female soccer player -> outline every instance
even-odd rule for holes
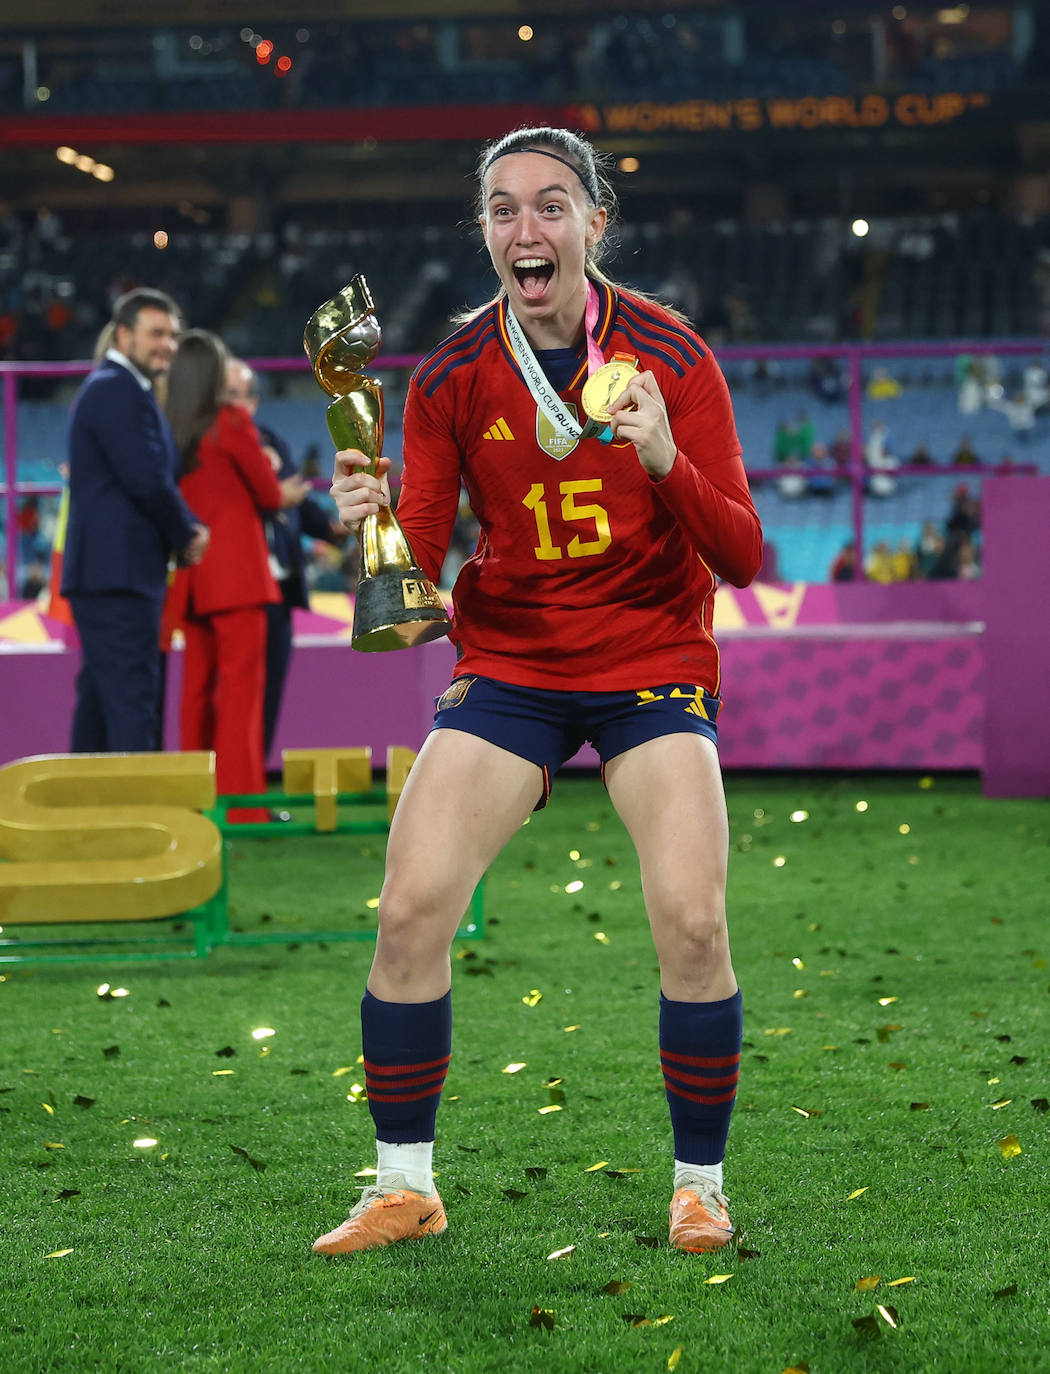
[[[518,129],[484,150],[479,161],[478,219],[502,289],[420,364],[411,381],[404,416],[404,470],[398,515],[420,565],[435,579],[447,550],[463,479],[481,531],[477,549],[456,578],[453,637],[460,652],[452,684],[438,702],[434,725],[413,767],[391,826],[375,956],[361,1007],[366,1084],[378,1142],[378,1175],[344,1223],[314,1243],[318,1253],[338,1254],[442,1232],[448,1223],[431,1174],[436,1112],[451,1053],[450,945],[477,881],[533,809],[547,802],[552,774],[587,740],[601,756],[605,783],[638,853],[643,893],[661,970],[659,1041],[675,1144],[670,1243],[688,1251],[714,1251],[733,1234],[722,1186],[722,1162],[740,1062],[741,999],[731,963],[725,914],[728,826],[716,745],[720,661],[710,630],[716,577],[744,587],[760,568],[763,537],[747,485],[727,386],[707,346],[675,312],[607,280],[596,264],[615,201],[589,144],[564,129]],[[362,453],[339,451],[332,490],[341,520],[351,531],[390,500],[385,457],[370,476]]]

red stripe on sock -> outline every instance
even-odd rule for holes
[[[437,1084],[439,1088],[447,1076],[446,1071],[443,1069],[436,1073],[407,1077],[400,1079],[396,1082],[385,1083],[374,1079],[366,1073],[366,1086],[384,1092],[391,1090],[416,1087],[428,1084]]]
[[[416,1093],[393,1094],[385,1092],[378,1093],[369,1087],[367,1094],[370,1101],[374,1101],[378,1104],[407,1103],[419,1101],[439,1095],[442,1084]]]
[[[671,1075],[676,1080],[693,1087],[706,1088],[726,1088],[737,1084],[739,1077],[739,1072],[712,1078],[689,1074],[676,1070],[664,1070],[665,1082],[670,1081]]]
[[[736,1095],[736,1086],[726,1093],[709,1095],[705,1094],[697,1094],[683,1091],[671,1081],[665,1077],[665,1084],[668,1091],[686,1100],[706,1105],[718,1105],[733,1101]]]
[[[661,1057],[666,1060],[681,1064],[705,1068],[723,1068],[737,1066],[740,1061],[740,1054],[721,1057],[698,1057],[675,1054],[665,1050],[661,1050]]]
[[[373,1064],[365,1058],[364,1063],[365,1073],[378,1076],[394,1076],[409,1073],[419,1073],[440,1068],[447,1068],[450,1063],[450,1054],[440,1059],[413,1064],[386,1066]]]

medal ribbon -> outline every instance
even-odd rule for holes
[[[611,443],[612,433],[610,427],[591,420],[581,427],[551,387],[508,301],[506,313],[507,333],[523,376],[530,391],[539,408],[544,412],[557,433],[574,441],[584,438],[597,437],[603,443]],[[588,279],[588,295],[585,316],[585,330],[588,360],[588,377],[604,364],[604,356],[592,334],[598,318],[599,304],[598,294],[593,282]]]

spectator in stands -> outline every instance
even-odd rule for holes
[[[979,360],[966,355],[959,355],[956,366],[956,379],[958,391],[957,405],[960,414],[967,415],[975,414],[981,409],[984,398],[984,391]]]
[[[841,470],[846,469],[850,466],[852,455],[852,441],[850,431],[846,429],[839,429],[835,434],[829,448],[829,453],[837,469]]]
[[[310,484],[299,475],[287,444],[269,428],[259,425],[259,437],[277,475],[281,489],[282,509],[264,517],[270,567],[280,593],[280,601],[267,603],[266,676],[263,716],[264,760],[269,754],[278,722],[293,645],[292,608],[308,609],[309,603],[302,542],[303,536],[341,546],[346,542],[346,530],[330,518],[310,493]],[[251,367],[241,359],[231,358],[226,363],[224,403],[239,406],[255,421],[260,401],[256,376]]]
[[[927,442],[924,440],[919,442],[907,461],[907,466],[932,466],[934,462],[933,456],[928,446]]]
[[[182,491],[209,523],[215,539],[198,566],[178,571],[172,593],[175,620],[182,625],[185,638],[183,689],[180,715],[182,748],[215,750],[219,794],[260,794],[265,788],[263,752],[263,703],[265,683],[266,606],[280,597],[270,570],[261,514],[280,510],[283,498],[278,479],[250,417],[241,407],[224,403],[227,353],[219,338],[203,330],[191,330],[183,337],[169,373],[166,408],[183,462]],[[268,812],[242,814],[237,819],[268,819]]]
[[[845,398],[847,391],[846,379],[834,358],[819,356],[813,359],[810,366],[808,381],[809,388],[817,398],[826,404],[837,404]]]
[[[965,580],[974,580],[980,578],[982,569],[973,539],[963,537],[958,543],[956,557],[956,577]]]
[[[62,593],[68,598],[81,643],[82,665],[77,679],[72,752],[148,752],[158,748],[161,680],[160,629],[169,557],[174,551],[186,566],[199,563],[208,545],[209,533],[175,486],[182,462],[169,426],[157,405],[153,384],[168,372],[180,327],[177,307],[165,293],[141,287],[119,298],[114,305],[111,346],[76,394],[69,425],[70,508],[63,560]]]
[[[918,575],[923,578],[933,577],[933,571],[944,553],[945,537],[937,528],[933,521],[927,520],[923,525],[915,551],[915,560]]]
[[[886,366],[881,365],[874,368],[866,390],[869,401],[894,399],[900,396],[902,390],[900,382],[893,377]]]
[[[967,433],[961,437],[960,442],[951,459],[952,465],[958,467],[980,466],[980,460],[973,446],[971,438]]]
[[[865,461],[869,474],[867,481],[867,489],[873,496],[886,497],[892,495],[896,489],[896,479],[890,475],[900,467],[899,459],[893,455],[890,449],[888,428],[883,421],[875,421],[865,448]]]
[[[857,569],[855,544],[851,541],[845,544],[834,561],[830,570],[830,577],[833,582],[844,582],[856,580],[857,574]]]
[[[946,529],[949,535],[954,534],[972,536],[980,530],[980,505],[978,497],[971,493],[967,483],[961,483],[956,487],[946,523]]]
[[[807,494],[822,497],[833,497],[836,481],[836,467],[826,444],[818,441],[813,446],[809,466],[818,470],[810,473],[807,482]]]
[[[867,579],[887,586],[895,581],[893,554],[887,541],[881,540],[875,543],[866,561],[865,572]]]
[[[808,464],[811,459],[816,438],[815,426],[806,411],[799,411],[797,417],[794,432],[795,453],[803,464]]]
[[[775,465],[786,464],[798,457],[798,450],[795,430],[789,421],[782,419],[776,423],[774,434],[773,456]]]
[[[894,582],[902,582],[909,581],[917,576],[917,561],[910,540],[903,537],[891,557],[891,568]]]
[[[992,401],[991,407],[1004,415],[1010,427],[1012,435],[1017,442],[1026,443],[1030,440],[1035,428],[1035,409],[1024,389],[1018,389],[1009,398]]]
[[[1024,368],[1022,379],[1023,394],[1036,416],[1050,404],[1050,381],[1046,370],[1038,360],[1032,360]]]

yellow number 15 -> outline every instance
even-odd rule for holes
[[[593,520],[596,539],[584,540],[575,534],[568,543],[566,550],[570,558],[592,557],[603,553],[611,544],[611,536],[608,513],[602,506],[592,503],[578,505],[575,500],[576,495],[601,491],[602,483],[600,478],[561,482],[558,489],[562,497],[561,518],[566,522]],[[561,559],[564,550],[553,542],[544,486],[535,482],[521,503],[534,513],[539,543],[534,552],[537,560],[546,561]]]

